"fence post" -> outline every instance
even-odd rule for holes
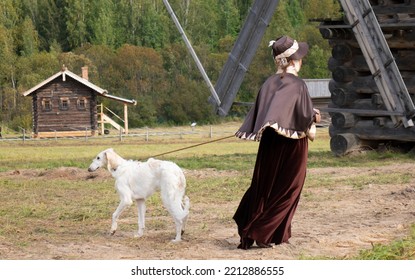
[[[210,138],[213,138],[213,128],[214,127],[210,126]]]
[[[147,128],[146,133],[145,141],[148,142],[149,140],[149,132]]]
[[[120,139],[121,142],[122,140],[122,130],[121,127],[119,131],[120,131],[119,135]]]

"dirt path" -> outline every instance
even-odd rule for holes
[[[245,251],[236,249],[239,240],[234,223],[230,218],[237,206],[237,202],[229,202],[226,206],[208,205],[200,203],[192,204],[191,213],[183,242],[175,244],[168,241],[172,236],[172,229],[168,226],[156,229],[148,226],[144,237],[140,239],[132,238],[132,231],[123,230],[110,237],[104,229],[110,226],[105,224],[96,232],[84,232],[80,229],[74,229],[74,235],[65,234],[50,241],[47,237],[32,240],[30,246],[23,246],[18,249],[8,243],[7,238],[0,237],[0,252],[3,259],[180,259],[280,259],[319,258],[323,257],[342,258],[356,256],[360,250],[371,248],[372,244],[385,243],[404,237],[408,234],[410,225],[415,223],[415,181],[407,184],[399,185],[379,185],[369,184],[360,189],[345,185],[340,185],[334,188],[321,187],[305,188],[301,201],[293,222],[293,236],[288,244],[281,245],[271,249],[253,249]],[[352,169],[348,168],[309,169],[309,173],[320,176],[329,174],[340,178],[363,172],[373,172],[373,168]],[[398,164],[393,166],[378,168],[375,172],[392,172],[396,170],[413,172],[413,164]],[[170,218],[150,217],[148,223],[171,223]],[[134,214],[121,219],[120,223],[136,224]]]

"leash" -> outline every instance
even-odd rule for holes
[[[232,135],[228,136],[213,140],[197,144],[182,148],[166,152],[151,156],[148,158],[154,158],[165,155],[173,153],[184,150],[189,149],[200,146],[216,142],[230,138],[235,137],[235,135]]]

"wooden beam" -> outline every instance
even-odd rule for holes
[[[101,102],[100,109],[100,115],[101,131],[101,135],[104,135],[104,129],[105,131],[104,122],[105,124],[104,119],[104,115],[103,111],[104,107],[102,103]]]
[[[125,134],[128,135],[128,108],[126,103],[124,103],[124,122]]]
[[[364,116],[368,117],[375,116],[402,116],[403,112],[394,111],[378,110],[362,109],[342,108],[320,108],[321,111],[332,113],[350,113],[355,114],[359,116]]]
[[[96,131],[92,130],[84,131],[86,130],[80,130],[78,131],[66,131],[46,132],[39,132],[33,135],[34,138],[52,138],[59,137],[57,138],[66,137],[85,137],[85,136],[89,137],[94,136],[96,135]]]
[[[338,134],[331,138],[330,142],[330,146],[331,150],[335,155],[340,156],[344,155],[350,152],[351,150],[356,148],[360,146],[360,139],[355,135],[351,133],[346,133],[342,134]]]
[[[376,121],[363,121],[357,122],[356,126],[349,128],[337,128],[332,125],[329,128],[329,133],[331,137],[339,134],[350,133],[354,134],[362,140],[381,141],[388,141],[411,142],[415,142],[415,130],[410,128],[406,128],[402,126],[398,127],[399,128],[394,127],[390,120],[381,124],[383,126],[375,126],[379,123],[375,120]]]

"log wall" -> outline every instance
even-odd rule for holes
[[[342,20],[329,20],[320,23],[320,33],[329,43],[332,48],[332,56],[328,62],[328,67],[332,74],[332,78],[329,85],[331,96],[331,101],[327,107],[340,110],[331,113],[331,124],[329,129],[331,138],[331,148],[334,154],[343,155],[362,146],[374,148],[381,144],[396,145],[409,142],[412,147],[415,142],[415,127],[406,128],[402,125],[397,127],[392,124],[391,117],[385,114],[386,109],[381,96],[360,48],[348,23]],[[378,1],[370,1],[392,53],[413,101],[415,101],[415,2],[403,0],[380,0]],[[367,114],[358,114],[356,110],[365,110]]]
[[[67,76],[65,82],[59,78],[39,89],[33,93],[33,131],[35,137],[53,137],[58,135],[67,136],[74,136],[85,135],[85,131],[90,131],[93,136],[97,130],[97,108],[96,95],[93,90]]]

